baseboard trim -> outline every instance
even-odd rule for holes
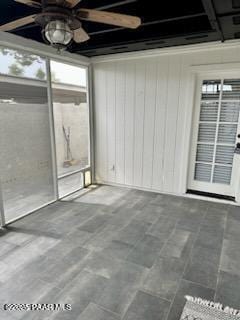
[[[133,186],[124,184],[110,182],[98,180],[95,180],[94,183],[96,184],[113,186],[126,188],[131,189],[139,190],[161,194],[176,196],[188,198],[196,199],[210,202],[221,203],[229,204],[235,206],[240,206],[240,203],[235,202],[228,200],[210,197],[205,196],[201,195],[187,193],[187,190],[186,193],[172,193],[155,189],[146,188],[137,186]]]

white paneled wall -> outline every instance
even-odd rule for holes
[[[107,61],[97,62],[93,64],[94,76],[95,151],[96,181],[100,182],[124,185],[170,193],[185,193],[187,171],[186,164],[188,157],[192,111],[189,107],[188,96],[192,96],[188,90],[193,90],[189,66],[194,65],[234,62],[240,62],[240,52],[239,45],[230,48],[222,47],[219,43],[219,48],[191,53],[174,53],[145,58],[136,53],[131,59],[119,59]]]

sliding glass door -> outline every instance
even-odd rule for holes
[[[51,61],[52,96],[53,104],[54,123],[57,161],[58,183],[58,190],[60,198],[84,187],[85,183],[85,171],[89,169],[90,165],[89,117],[89,108],[87,98],[87,69],[78,67],[63,63]]]

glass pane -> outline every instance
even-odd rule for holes
[[[205,162],[211,162],[213,161],[213,157],[214,145],[197,144],[197,150],[196,161]]]
[[[211,179],[211,175],[212,165],[204,164],[200,163],[196,163],[195,168],[195,173],[194,180],[202,181],[206,182],[210,182]]]
[[[82,172],[67,176],[59,179],[58,183],[59,195],[60,198],[65,196],[78,190],[84,187],[83,184]]]
[[[215,122],[217,121],[218,109],[218,102],[214,102],[212,101],[210,102],[206,101],[202,101],[201,105],[200,116],[200,121],[208,121]]]
[[[41,57],[28,53],[0,47],[0,74],[13,76],[20,77],[31,78],[41,80],[46,80],[46,72],[45,61]]]
[[[240,98],[240,80],[238,79],[227,79],[229,80],[224,80],[223,84],[223,88],[222,99],[228,99],[239,100]]]
[[[237,124],[221,124],[219,125],[218,136],[218,143],[224,143],[231,144],[235,144],[236,140],[237,128]]]
[[[231,182],[232,167],[224,166],[220,166],[216,165],[214,168],[213,181],[215,183],[225,184],[229,185]]]
[[[54,85],[53,90],[53,101],[54,119],[56,142],[57,156],[58,174],[61,175],[75,171],[84,168],[89,165],[89,114],[88,105],[86,99],[86,90],[68,90],[68,88],[56,88]]]
[[[67,64],[59,63],[61,62],[51,61],[51,74],[52,82],[57,83],[64,83],[66,84],[78,86],[85,87],[87,86],[86,81],[86,69]]]
[[[216,152],[215,162],[218,163],[227,164],[231,165],[233,163],[233,159],[235,146],[227,146],[217,145]]]
[[[238,122],[239,115],[240,103],[238,102],[222,102],[221,107],[220,118],[220,122]]]
[[[201,142],[214,142],[215,140],[216,128],[216,124],[201,123],[199,124],[198,141]]]
[[[228,80],[224,80],[222,86],[220,80],[205,80],[202,84],[202,90],[200,112],[198,136],[195,164],[195,180],[214,183],[230,184],[232,168],[237,131],[239,117],[240,103],[240,79],[230,79]],[[221,100],[221,106],[218,104]]]
[[[202,100],[209,100],[213,99],[218,100],[220,94],[221,86],[221,81],[219,80],[204,80],[202,86]]]
[[[59,180],[62,176],[88,167],[90,163],[89,154],[90,147],[89,134],[89,107],[87,101],[86,74],[86,69],[78,67],[70,66],[65,64],[52,61],[51,64],[51,71],[54,76],[52,77],[54,81],[52,84],[53,108],[54,116],[55,136],[56,144],[57,166]],[[59,76],[60,74],[65,77],[62,79],[66,83],[56,83],[54,78]],[[76,186],[73,180],[69,178],[69,181],[74,183],[73,187],[75,190]],[[68,67],[70,73],[68,78],[67,73]],[[63,182],[62,178],[59,183],[60,184],[64,183]],[[84,86],[80,85],[80,83],[86,85]],[[79,188],[83,185],[80,183]]]
[[[49,114],[47,96],[47,88],[42,86],[28,85],[26,79],[23,84],[16,84],[4,82],[0,84],[0,148],[1,152],[0,163],[0,177],[3,190],[3,196],[6,221],[12,220],[49,202],[55,200],[52,166],[52,161],[50,137],[50,133]]]

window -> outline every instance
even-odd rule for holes
[[[0,163],[0,210],[1,215],[0,224],[14,220],[47,204],[57,200],[57,196],[61,197],[83,188],[91,183],[89,124],[89,108],[87,98],[87,68],[75,66],[55,61],[49,61],[51,69],[51,77],[46,66],[48,60],[37,55],[17,50],[0,47],[0,148],[1,152]],[[50,87],[48,79],[53,80]],[[52,101],[48,100],[52,96]],[[57,177],[55,168],[57,168]]]
[[[39,56],[24,52],[22,52],[6,48],[0,47],[0,74],[12,76],[17,77],[30,78],[40,80],[46,80],[46,71],[45,60]]]
[[[89,149],[90,144],[89,139],[89,108],[87,100],[86,73],[86,69],[62,63],[51,61],[52,88],[53,102],[54,119],[56,146],[57,162],[57,167],[59,183],[59,193],[60,197],[83,187],[83,180],[77,172],[90,166]],[[74,171],[79,178],[77,179],[73,175]],[[68,179],[65,178],[70,175]]]
[[[17,78],[13,80],[6,76],[0,79],[0,148],[1,152],[0,163],[0,175],[2,191],[3,205],[5,216],[7,222],[16,218],[50,202],[56,200],[56,193],[54,189],[53,164],[51,146],[48,95],[46,81],[32,80],[24,78]],[[45,62],[42,60],[42,67],[44,72],[46,72]],[[29,73],[28,67],[31,69],[31,65],[25,67],[26,74]],[[18,52],[19,58],[22,54]]]

